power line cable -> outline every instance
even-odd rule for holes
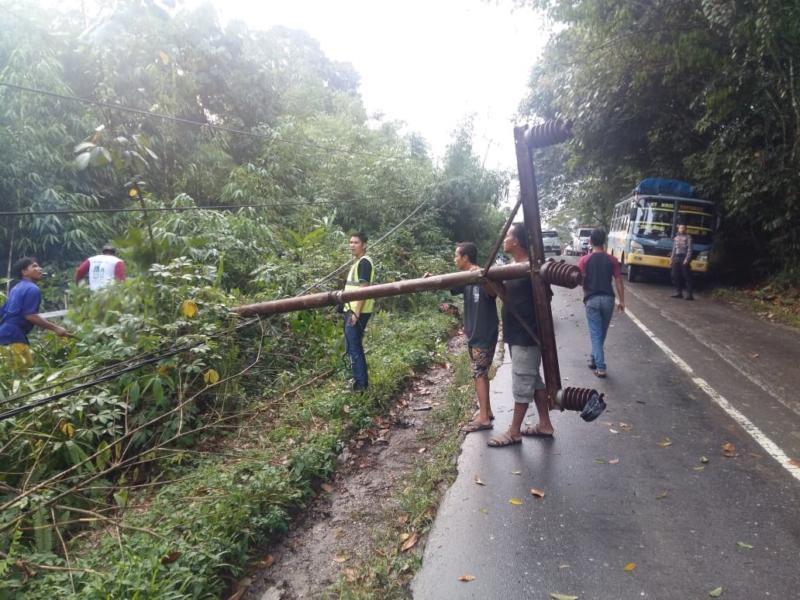
[[[219,210],[249,208],[280,208],[290,206],[305,206],[328,205],[340,206],[352,201],[348,199],[322,199],[318,200],[298,201],[285,201],[278,203],[246,204],[225,204],[179,207],[157,207],[99,208],[51,209],[45,209],[21,211],[0,211],[0,217],[10,217],[48,215],[60,215],[104,213],[163,212],[178,212],[208,210]],[[367,196],[361,195],[357,198],[361,206],[366,200],[368,204],[375,205],[388,199],[384,196]],[[401,193],[409,191],[404,189],[396,191]]]
[[[160,119],[192,126],[204,127],[215,130],[267,140],[273,142],[306,147],[354,156],[369,156],[384,159],[400,159],[409,157],[393,155],[387,155],[361,150],[348,150],[343,148],[293,140],[288,140],[269,134],[243,130],[185,118],[172,116],[136,108],[99,101],[81,97],[68,95],[11,83],[0,81],[0,85],[13,90],[42,95],[64,100],[86,104],[117,111],[133,113],[141,116]]]

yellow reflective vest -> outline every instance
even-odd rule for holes
[[[371,267],[370,284],[373,283],[375,276],[375,269],[372,260],[366,255],[364,255],[352,265],[348,273],[344,291],[348,291],[360,289],[363,283],[359,282],[358,272],[358,268],[362,260],[368,261]],[[365,314],[373,312],[374,304],[374,299],[367,299],[364,303],[361,314]],[[354,311],[358,301],[354,301],[343,304],[346,311]]]

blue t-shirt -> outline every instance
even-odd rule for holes
[[[41,300],[41,293],[39,289],[33,282],[24,279],[10,291],[6,304],[0,310],[0,345],[8,345],[14,343],[28,343],[27,334],[33,328],[33,324],[28,321],[25,316],[38,313]]]

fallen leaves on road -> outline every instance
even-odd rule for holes
[[[409,550],[415,546],[418,540],[418,536],[416,532],[409,535],[405,540],[401,547],[401,551],[405,552]],[[403,534],[406,535],[408,534]],[[401,538],[402,540],[402,535]]]
[[[743,549],[752,549],[755,547],[752,545],[741,541],[737,541],[737,546]]]
[[[485,486],[486,484],[481,480],[479,476],[476,475],[474,479],[474,483],[481,486]]]
[[[660,492],[656,497],[657,500],[661,500],[667,497],[668,495],[668,491],[664,490],[665,491]]]
[[[629,572],[631,572],[635,570],[637,565],[635,564],[637,563],[629,562],[631,563],[627,563],[624,567],[624,571]]]
[[[320,486],[323,491],[327,493],[331,493],[334,491],[334,487],[328,483],[322,483]]]
[[[513,497],[509,499],[509,503],[510,503],[515,506],[524,504],[523,500],[520,499],[515,497]]]
[[[727,442],[722,445],[722,450],[723,456],[728,457],[737,457],[736,447],[733,443]]]
[[[608,464],[617,464],[621,461],[620,460],[617,456],[616,458],[608,460]]]
[[[422,447],[417,450],[417,453],[421,454],[427,451],[426,447]]]
[[[530,492],[534,497],[540,498],[544,498],[545,494],[546,493],[542,490],[536,488],[532,488],[531,487]]]
[[[348,556],[343,553],[340,552],[335,555],[333,560],[338,563],[342,563],[346,562],[349,558]]]
[[[519,470],[513,470],[515,471],[511,471],[512,476],[513,475],[520,476],[522,472]]]
[[[598,464],[607,464],[608,462],[605,458],[599,457],[598,457],[594,459],[594,462]]]
[[[458,580],[464,582],[470,582],[475,580],[476,576],[470,574],[466,574],[459,577]]]
[[[578,596],[571,595],[567,595],[558,593],[551,592],[549,597],[553,600],[579,600]]]
[[[624,422],[620,422],[619,425],[619,426],[622,430],[627,432],[631,430],[632,428],[632,426],[631,425]]]
[[[789,464],[796,467],[800,467],[800,461],[799,461],[796,459],[789,459]]]
[[[723,592],[723,588],[722,587],[718,587],[708,592],[708,596],[710,597],[717,598],[721,596]]]
[[[752,353],[751,355],[750,353],[750,358],[754,359],[758,359],[760,355],[758,354],[760,353]]]
[[[610,428],[609,431],[610,433],[617,434],[620,432],[612,428]]]
[[[709,458],[705,456],[701,456],[699,460],[700,460],[701,463],[705,464],[709,463]]]
[[[673,443],[669,437],[665,437],[657,444],[661,447],[668,447],[672,445],[672,443]]]

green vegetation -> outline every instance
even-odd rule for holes
[[[251,556],[250,552],[272,535],[285,531],[291,518],[315,492],[315,487],[332,473],[338,452],[349,436],[372,424],[372,416],[380,414],[413,373],[439,357],[453,320],[437,313],[415,314],[397,320],[382,313],[377,317],[369,341],[373,386],[368,394],[352,395],[339,378],[328,378],[309,373],[305,382],[286,382],[287,390],[277,386],[268,393],[238,405],[222,424],[209,427],[192,447],[162,448],[161,485],[93,486],[85,490],[99,491],[125,509],[120,520],[109,518],[107,511],[60,507],[54,510],[63,524],[82,515],[90,515],[103,526],[89,536],[76,536],[69,545],[70,553],[59,556],[59,538],[49,526],[35,530],[34,551],[25,551],[19,533],[14,536],[5,562],[7,590],[23,589],[28,598],[77,597],[218,597]],[[46,572],[28,579],[26,571],[38,571],[41,563],[73,570]],[[143,455],[143,460],[153,460],[159,453],[155,449]]]
[[[562,117],[574,121],[574,141],[541,151],[537,164],[544,187],[542,197],[555,223],[565,223],[574,217],[584,223],[607,223],[614,204],[643,177],[660,176],[684,179],[696,185],[700,196],[716,201],[723,217],[715,268],[723,277],[735,281],[779,272],[796,283],[800,277],[796,257],[800,248],[800,80],[797,76],[797,58],[800,54],[800,6],[797,2],[736,0],[655,0],[647,3],[612,0],[518,0],[514,3],[545,11],[559,27],[532,73],[529,95],[520,108],[525,119]]]

